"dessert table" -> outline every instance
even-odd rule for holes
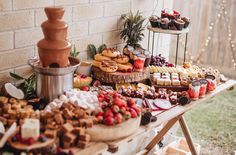
[[[193,144],[191,136],[186,123],[183,115],[188,111],[195,107],[197,105],[203,103],[221,92],[226,90],[236,85],[236,80],[229,80],[226,82],[221,84],[212,92],[208,94],[203,98],[200,99],[196,101],[192,101],[190,104],[183,106],[178,105],[168,110],[162,112],[156,113],[152,113],[157,116],[157,121],[145,126],[140,126],[140,128],[132,135],[128,137],[118,140],[110,142],[102,143],[98,143],[100,144],[94,143],[89,147],[83,150],[79,150],[75,153],[78,155],[81,155],[85,153],[88,154],[102,154],[105,152],[109,151],[111,154],[117,152],[122,144],[127,143],[133,140],[134,138],[139,137],[145,134],[155,128],[156,128],[165,122],[164,126],[156,136],[152,138],[151,142],[144,149],[135,154],[138,155],[148,154],[156,144],[158,144],[165,135],[169,130],[174,125],[178,122],[179,122],[184,135],[187,141],[192,154],[197,155],[196,151]]]

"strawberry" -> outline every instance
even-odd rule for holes
[[[115,98],[117,99],[114,99],[114,104],[120,106],[118,107],[127,106],[125,101],[119,98]]]
[[[125,107],[121,107],[120,109],[120,113],[123,114],[125,113],[126,109]]]
[[[139,117],[140,113],[141,115],[141,110],[137,107],[132,107],[132,109],[134,109]]]
[[[112,112],[114,113],[118,113],[120,109],[119,106],[115,105],[114,104],[111,108]]]
[[[104,122],[103,121],[103,116],[99,115],[97,117],[97,121],[100,123]]]
[[[130,98],[127,100],[127,102],[130,107],[134,105],[136,105],[136,101],[134,99]]]
[[[105,101],[104,100],[104,95],[102,94],[100,94],[96,97],[98,97],[98,101],[101,102]]]
[[[105,119],[106,118],[109,117],[113,117],[114,116],[111,110],[112,109],[108,109],[104,114]]]
[[[104,123],[107,125],[111,125],[109,126],[114,125],[114,118],[110,116],[109,116],[105,118]]]
[[[109,104],[106,102],[102,102],[101,105],[102,109],[106,109],[104,108],[108,107]]]
[[[129,111],[125,111],[124,114],[124,116],[126,120],[130,118],[131,118],[131,113]]]
[[[103,116],[104,114],[104,112],[102,111],[100,112],[98,112],[97,116]]]
[[[117,124],[120,124],[122,121],[122,115],[119,113],[117,113],[114,118],[115,118]]]
[[[116,93],[113,94],[113,99],[114,99],[118,98],[118,94]]]
[[[83,91],[89,91],[91,89],[87,86],[86,86],[79,88]]]
[[[136,118],[137,116],[137,114],[135,110],[134,109],[130,109],[131,116],[132,118]]]
[[[105,101],[109,103],[110,103],[111,100],[109,95],[105,95],[104,98]]]
[[[31,137],[32,138],[28,138],[26,141],[26,144],[31,145],[34,143],[34,139]]]

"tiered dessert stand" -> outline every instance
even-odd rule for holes
[[[186,54],[187,42],[189,29],[187,28],[186,28],[182,30],[166,30],[159,28],[155,28],[149,25],[147,28],[149,30],[148,37],[148,50],[150,50],[150,45],[152,46],[151,50],[152,52],[152,56],[154,52],[155,36],[156,33],[161,34],[168,34],[177,36],[176,48],[175,65],[177,65],[179,44],[179,39],[180,35],[184,34],[186,35],[185,38],[184,56],[184,63],[186,59]],[[152,38],[152,42],[150,42],[151,31],[153,33]],[[158,40],[157,45],[159,42],[159,37],[158,35]],[[157,46],[158,48],[158,45]]]

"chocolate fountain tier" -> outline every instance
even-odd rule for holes
[[[42,22],[41,27],[42,27],[45,39],[52,40],[66,40],[67,36],[68,25],[64,21],[52,22],[47,21],[43,23]]]
[[[71,50],[71,45],[69,42],[62,40],[51,41],[43,39],[44,40],[40,40],[37,45],[38,47],[38,53],[40,58],[41,64],[42,62],[43,67],[67,67],[68,65],[68,60],[69,54]]]
[[[49,102],[56,98],[61,94],[62,94],[67,90],[73,88],[73,78],[74,72],[80,64],[80,61],[77,59],[69,57],[70,66],[63,68],[47,68],[43,67],[39,59],[37,58],[31,58],[28,62],[28,63],[33,69],[37,76],[37,96],[41,98],[45,99]]]
[[[61,7],[47,7],[46,9],[45,7],[45,12],[48,18],[48,20],[44,22],[41,26],[43,30],[44,35],[44,39],[40,40],[37,45],[38,45],[38,53],[43,67],[67,67],[68,65],[68,59],[71,49],[71,45],[67,40],[67,33],[68,25],[63,21],[62,20],[65,10]]]
[[[61,20],[64,14],[65,10],[63,7],[46,7],[44,10],[46,14],[48,19],[52,21],[59,20]]]

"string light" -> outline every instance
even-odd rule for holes
[[[218,9],[217,19],[214,20],[214,22],[210,22],[209,27],[209,31],[208,36],[207,36],[205,41],[202,47],[198,53],[195,60],[194,59],[194,58],[191,54],[191,53],[186,51],[186,56],[188,60],[189,58],[191,63],[193,61],[199,64],[202,62],[201,59],[204,52],[205,52],[209,45],[209,42],[212,40],[214,31],[213,31],[216,24],[221,20],[219,19],[225,17],[226,22],[224,23],[228,23],[227,25],[228,35],[228,39],[230,43],[231,52],[230,56],[231,55],[233,69],[236,69],[236,60],[234,56],[234,53],[236,53],[235,49],[235,45],[233,41],[232,40],[232,33],[230,23],[228,18],[226,18],[228,13],[225,9],[226,9],[226,1],[224,0],[222,0],[219,5],[219,11]],[[180,43],[183,47],[185,46],[185,42],[181,39],[180,38]]]

